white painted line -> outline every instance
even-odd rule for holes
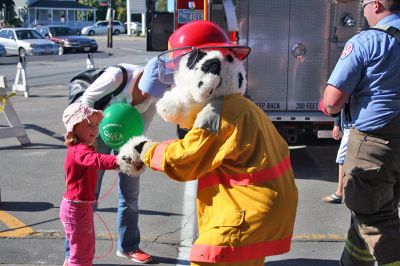
[[[178,261],[176,265],[190,265],[189,255],[192,244],[196,238],[196,234],[197,216],[196,208],[197,190],[197,179],[196,181],[186,182],[185,187],[183,201],[183,211],[182,209],[183,218],[181,222],[181,228],[180,241],[178,249],[178,255],[177,259]]]

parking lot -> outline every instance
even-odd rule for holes
[[[63,163],[65,152],[63,141],[64,128],[61,119],[62,113],[67,103],[68,89],[68,82],[74,74],[86,68],[87,53],[27,57],[27,73],[30,95],[27,99],[20,91],[10,99],[31,141],[31,145],[21,146],[16,138],[0,138],[0,182],[2,201],[0,207],[0,264],[9,265],[60,265],[63,260],[63,248],[64,234],[58,217],[59,205],[64,188],[63,179]],[[289,265],[336,265],[344,244],[344,235],[349,222],[349,214],[344,205],[328,205],[321,201],[321,196],[329,194],[336,187],[337,175],[337,166],[334,162],[338,144],[333,141],[319,141],[311,139],[300,145],[291,147],[292,163],[295,171],[300,200],[291,252],[281,256],[267,258],[266,265],[278,266]],[[195,216],[193,210],[186,207],[195,206],[193,187],[193,183],[178,183],[161,174],[149,170],[141,177],[140,211],[140,225],[142,237],[142,248],[154,256],[153,264],[166,265],[188,265],[188,251],[193,240],[196,236]],[[99,52],[93,54],[95,65],[99,67],[125,62],[142,65],[159,52],[146,52],[145,38],[120,35],[113,38],[113,48],[107,48],[107,36],[94,36],[99,44]],[[116,210],[117,194],[114,186],[115,174],[109,171],[104,178],[103,193],[111,192],[100,204],[98,212],[109,229],[113,239],[117,239],[116,224]],[[108,252],[112,244],[108,231],[99,219],[95,218],[98,256],[108,255],[104,258],[95,260],[95,265],[127,265],[131,262],[115,256],[115,246]],[[155,140],[175,139],[175,126],[164,122],[157,116],[149,129],[149,136]],[[17,56],[8,56],[0,59],[0,75],[6,76],[9,91],[14,83],[17,67]],[[8,127],[8,122],[0,112],[0,127]]]

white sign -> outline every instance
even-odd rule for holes
[[[144,0],[127,0],[130,1],[130,12],[133,13],[145,13],[146,11],[146,1]]]
[[[115,10],[110,8],[108,8],[107,11],[106,15],[106,19],[107,21],[111,19],[111,9],[112,11],[112,20],[116,19],[115,18]]]

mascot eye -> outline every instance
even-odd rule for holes
[[[205,62],[204,63],[201,68],[203,72],[208,73],[214,74],[215,75],[219,75],[221,71],[221,62],[217,59],[213,58],[215,59],[210,59]]]
[[[187,62],[187,68],[192,70],[199,61],[206,56],[206,53],[200,50],[197,49],[191,52],[190,51],[190,55]]]
[[[232,63],[234,60],[231,54],[229,54],[226,56],[226,60],[230,63]]]

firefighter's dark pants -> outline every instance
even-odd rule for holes
[[[344,164],[345,175],[344,184],[345,203],[352,213],[352,221],[340,262],[344,266],[355,266],[374,265],[375,260],[381,265],[400,266],[400,222],[398,210],[400,194],[400,117],[394,119],[382,129],[372,134],[362,132],[351,128],[346,157]]]

